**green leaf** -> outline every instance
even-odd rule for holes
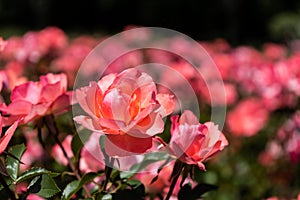
[[[10,157],[12,156],[7,156],[6,161],[6,168],[11,178],[15,181],[17,179],[20,165],[20,162],[16,159],[19,159],[20,160],[22,156],[26,149],[25,145],[23,144],[19,144],[21,145],[16,145],[12,147],[9,151],[9,154],[11,154],[17,158]]]
[[[87,133],[79,135],[79,133],[76,133],[73,137],[71,143],[71,148],[73,152],[75,159],[77,160],[83,147],[85,142],[90,138],[88,137],[92,134],[91,133]]]
[[[69,200],[72,196],[72,195],[76,193],[78,191],[76,191],[78,187],[80,182],[79,180],[75,180],[75,181],[70,182],[65,188],[63,191],[62,195],[61,200]]]
[[[125,172],[120,172],[120,178],[123,179],[128,179],[135,175],[135,173],[130,173],[132,172],[123,171]]]
[[[52,178],[52,177],[47,174],[44,174],[40,176],[33,179],[30,183],[27,190],[38,195],[45,198],[49,198],[60,192],[60,190],[53,179]]]
[[[107,194],[105,195],[100,199],[103,200],[112,200],[112,195],[111,194]]]
[[[12,183],[13,185],[13,180],[9,177],[11,176],[5,176],[7,177],[3,177],[6,183],[6,184],[10,186]],[[4,188],[2,184],[0,184],[0,191]]]
[[[135,173],[139,172],[140,170],[144,169],[149,165],[158,161],[165,160],[167,160],[169,158],[169,154],[168,154],[164,152],[152,152],[154,153],[149,153],[145,155],[144,159],[140,163],[136,164],[131,167],[130,172]]]
[[[66,186],[62,194],[61,200],[69,200],[72,196],[72,195],[76,193],[86,184],[90,182],[96,177],[99,175],[99,174],[92,172],[84,175],[80,181],[77,180],[70,183]]]
[[[80,182],[80,187],[88,183],[89,182],[94,181],[92,180],[100,174],[94,172],[90,172],[90,173],[85,174],[82,178]]]
[[[55,177],[59,175],[59,173],[53,172],[50,171],[43,168],[35,167],[34,167],[30,169],[21,174],[16,180],[17,183],[30,179],[34,177],[39,176],[45,174],[49,175],[51,177]]]
[[[146,154],[144,160],[156,160],[154,161],[166,160],[169,156],[169,154],[165,152],[154,152]]]
[[[106,137],[107,136],[104,135],[100,136],[99,143],[100,144],[100,148],[103,154],[105,163],[108,164],[109,162],[109,157],[106,152],[104,146],[106,145],[104,145]]]
[[[2,174],[2,175],[7,177],[8,175],[9,177],[9,173],[7,171],[4,158],[1,156],[0,159],[0,174]]]
[[[138,180],[129,180],[128,182],[127,180],[127,185],[131,186],[134,190],[135,189],[141,185],[142,183]]]
[[[40,176],[36,177],[29,183],[29,184],[27,188],[27,193],[38,193],[41,189],[41,185],[42,177]]]

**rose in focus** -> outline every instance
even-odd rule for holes
[[[133,68],[124,71],[119,74],[109,74],[97,82],[91,82],[89,86],[81,88],[76,91],[76,95],[78,102],[88,116],[78,116],[74,118],[76,122],[91,130],[102,134],[106,134],[107,138],[105,144],[107,153],[112,156],[122,156],[139,153],[143,153],[152,147],[152,136],[162,132],[164,128],[164,122],[162,118],[168,115],[173,111],[175,104],[171,95],[157,93],[156,85],[149,75]]]

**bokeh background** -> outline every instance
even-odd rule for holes
[[[234,45],[239,45],[243,43],[259,44],[259,42],[272,41],[284,41],[300,36],[300,2],[296,0],[279,0],[275,1],[267,0],[213,0],[205,1],[187,0],[183,1],[177,0],[167,0],[161,1],[145,0],[141,1],[137,0],[89,0],[85,1],[73,0],[0,0],[0,29],[3,33],[8,32],[6,35],[10,34],[10,31],[21,32],[30,29],[40,29],[50,25],[59,27],[68,32],[92,33],[103,32],[113,33],[121,31],[126,26],[131,24],[143,26],[155,26],[173,29],[187,34],[195,39],[202,40],[214,39],[218,37],[224,38]]]

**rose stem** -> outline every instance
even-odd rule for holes
[[[58,129],[56,125],[55,120],[53,115],[47,115],[44,120],[47,128],[49,132],[53,135],[56,142],[59,146],[63,153],[64,157],[68,160],[68,164],[71,169],[74,173],[77,179],[80,180],[81,180],[81,177],[78,170],[76,168],[72,161],[67,154],[67,153],[64,148],[61,142],[58,137],[59,133]],[[87,196],[89,198],[91,197],[88,190],[84,185],[83,188],[84,189]]]
[[[171,176],[173,175],[173,173],[175,173],[173,177],[171,177],[171,179],[172,181],[167,195],[165,199],[165,200],[169,200],[169,199],[171,196],[175,187],[177,181],[180,175],[183,168],[183,163],[178,160],[177,160],[174,166],[172,174]]]
[[[103,190],[106,191],[106,188],[110,178],[112,171],[112,167],[109,166],[112,166],[114,163],[114,158],[111,158],[111,160],[108,167],[107,165],[105,168],[105,170],[106,178],[103,186]]]

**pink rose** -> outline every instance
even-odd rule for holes
[[[5,47],[5,49],[3,45],[3,50],[0,55],[0,57],[4,59],[5,60],[15,60],[17,55],[16,55],[20,48],[21,48],[22,44],[22,38],[18,37],[12,37],[7,40],[6,39]]]
[[[0,128],[1,126],[0,133],[0,137],[1,135],[0,142],[0,154],[5,150],[16,129],[18,125],[18,121],[14,122],[12,126],[8,128],[6,132],[2,135],[2,128],[3,126],[2,121],[2,117],[0,114]]]
[[[104,77],[98,82],[91,82],[89,86],[80,89],[76,91],[76,96],[79,103],[88,116],[78,116],[74,118],[76,122],[93,131],[105,134],[107,135],[106,145],[107,153],[113,155],[123,156],[128,153],[143,153],[152,147],[152,136],[163,131],[164,125],[162,118],[171,113],[174,108],[174,103],[172,96],[164,94],[157,94],[156,86],[151,77],[145,73],[133,68],[124,71],[119,74],[110,74]]]
[[[40,77],[40,82],[28,82],[15,87],[11,95],[11,103],[7,106],[4,104],[0,105],[0,109],[4,114],[9,116],[7,119],[6,124],[11,124],[11,121],[15,119],[23,118],[23,123],[26,123],[38,117],[43,116],[50,114],[56,114],[60,113],[64,111],[70,106],[71,102],[71,93],[67,92],[67,80],[65,74],[53,74],[49,73],[49,74]]]
[[[202,170],[205,170],[205,165],[202,163],[214,155],[218,152],[224,149],[224,147],[228,145],[228,142],[223,133],[218,130],[218,126],[211,122],[207,122],[204,124],[199,123],[197,118],[191,111],[187,110],[180,117],[176,116],[171,117],[172,124],[171,131],[170,150],[172,154],[180,158],[180,160],[188,164],[195,164],[199,166]]]
[[[264,43],[263,52],[264,56],[269,60],[274,61],[282,59],[284,59],[287,54],[287,50],[284,46],[272,43],[266,43],[265,45]]]
[[[224,83],[217,81],[213,81],[215,82],[209,83],[208,88],[207,86],[201,87],[202,96],[207,103],[211,103],[217,105],[231,105],[236,101],[237,97],[236,86],[230,83]]]

